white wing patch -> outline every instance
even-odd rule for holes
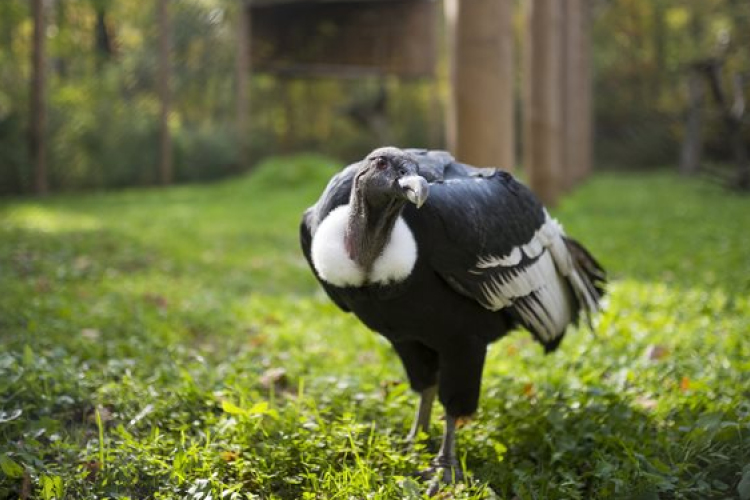
[[[565,279],[573,271],[572,259],[563,240],[564,233],[560,224],[545,212],[545,222],[535,233],[529,242],[521,246],[513,248],[506,256],[483,256],[478,259],[474,269],[470,270],[471,274],[487,276],[482,286],[485,307],[494,311],[513,305],[524,320],[545,341],[552,340],[562,334],[572,319],[572,306],[569,292]],[[521,261],[524,255],[529,259],[537,259],[527,266],[514,269]],[[504,268],[506,272],[494,274],[492,268]],[[572,284],[576,287],[574,278]]]
[[[343,205],[331,211],[320,224],[312,239],[311,254],[314,267],[321,279],[333,285],[342,287],[351,286],[359,287],[369,283],[378,283],[383,284],[400,281],[408,277],[414,267],[417,257],[417,246],[413,234],[404,220],[399,215],[389,240],[380,256],[376,259],[369,275],[354,261],[350,258],[345,248],[344,237],[350,211],[349,205]]]
[[[486,269],[500,266],[503,267],[508,267],[517,265],[522,260],[522,247],[514,247],[508,255],[501,257],[490,256],[488,257],[481,257],[475,265],[477,269]],[[472,270],[472,274],[480,274],[482,273]]]
[[[475,265],[476,269],[490,269],[496,267],[509,267],[517,265],[522,260],[522,254],[524,254],[529,258],[534,258],[541,254],[545,247],[556,246],[558,250],[562,249],[567,254],[564,243],[560,237],[565,235],[562,227],[556,220],[551,218],[545,209],[545,222],[535,233],[529,242],[519,247],[514,247],[506,256],[492,256],[494,255],[480,257]],[[472,274],[482,274],[473,270]],[[566,260],[571,263],[569,255]]]

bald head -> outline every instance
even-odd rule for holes
[[[373,150],[361,163],[355,181],[355,189],[360,190],[364,197],[379,204],[395,199],[401,199],[413,203],[419,208],[425,201],[429,192],[429,187],[427,181],[419,175],[419,167],[417,159],[414,155],[396,147],[384,147]]]

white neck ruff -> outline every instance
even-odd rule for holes
[[[319,224],[312,241],[311,255],[314,267],[321,279],[335,286],[343,287],[352,286],[358,287],[370,283],[384,284],[402,281],[409,276],[413,269],[417,258],[417,247],[413,234],[401,216],[397,219],[389,239],[380,255],[374,262],[369,277],[365,272],[347,253],[345,245],[345,234],[350,212],[350,205],[346,204],[336,208]]]

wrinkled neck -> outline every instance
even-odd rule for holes
[[[403,201],[397,200],[390,200],[383,204],[375,204],[369,203],[365,196],[357,190],[353,188],[350,203],[350,212],[345,233],[345,243],[347,252],[352,259],[363,269],[365,273],[369,274],[376,259],[382,254],[383,250],[390,240],[391,233],[404,205]]]

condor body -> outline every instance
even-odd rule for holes
[[[354,314],[370,328],[386,337],[400,356],[413,389],[424,396],[437,385],[437,393],[450,418],[456,419],[473,414],[477,407],[486,346],[518,326],[525,328],[549,351],[557,347],[569,326],[583,316],[588,319],[598,308],[605,281],[604,271],[582,246],[566,236],[561,227],[527,188],[503,170],[476,168],[456,162],[447,152],[381,148],[334,176],[316,204],[305,212],[300,229],[302,249],[315,275],[331,299],[343,310]],[[442,467],[454,462],[452,441],[438,457]],[[425,415],[418,412],[423,427]]]

